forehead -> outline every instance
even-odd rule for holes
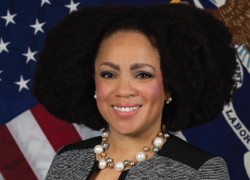
[[[138,32],[130,31],[121,31],[114,34],[110,37],[102,42],[96,59],[96,64],[98,64],[106,61],[120,64],[120,63],[124,64],[133,63],[146,63],[146,62],[151,64],[158,65],[160,64],[160,59],[159,54],[157,48],[153,47],[148,38],[144,35]]]

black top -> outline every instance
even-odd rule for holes
[[[118,180],[131,179],[219,179],[228,180],[229,176],[227,170],[226,164],[222,158],[213,155],[194,146],[171,134],[170,136],[158,153],[151,158],[142,162],[138,165],[122,172]],[[59,150],[54,158],[51,166],[46,177],[46,180],[63,179],[90,179],[98,165],[98,161],[95,161],[95,154],[93,150],[96,145],[101,144],[102,139],[101,135],[87,140],[64,146]]]

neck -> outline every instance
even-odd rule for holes
[[[136,154],[139,152],[143,152],[143,147],[148,146],[150,146],[153,140],[157,137],[157,133],[160,131],[161,127],[161,121],[159,121],[149,128],[137,133],[130,135],[125,135],[118,132],[114,129],[115,128],[110,127],[110,135],[108,139],[108,143],[110,144],[110,148],[107,151],[108,157],[110,157],[114,158],[116,162],[119,161],[123,162],[125,160],[130,160],[134,159]],[[151,153],[152,155],[148,155],[150,156],[154,156],[153,155],[153,153]]]

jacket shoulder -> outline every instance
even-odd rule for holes
[[[60,154],[66,151],[80,149],[85,150],[83,149],[93,148],[97,145],[101,143],[102,139],[102,137],[100,136],[96,137],[94,137],[89,139],[77,142],[72,144],[66,145],[59,149],[57,153],[58,154]]]
[[[226,163],[222,158],[218,157],[214,157],[203,164],[196,172],[193,176],[192,179],[208,179],[225,180],[230,180],[230,179]]]
[[[201,149],[189,143],[174,135],[170,133],[170,138],[167,139],[167,141],[159,152],[158,154],[161,156],[167,157],[176,161],[180,162],[189,166],[197,170],[198,169],[206,162],[210,159],[216,157],[216,156]]]

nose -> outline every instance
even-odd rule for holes
[[[133,84],[132,80],[130,79],[122,78],[124,79],[120,79],[119,83],[117,84],[117,88],[115,92],[115,95],[118,97],[132,97],[137,95],[138,93]]]

